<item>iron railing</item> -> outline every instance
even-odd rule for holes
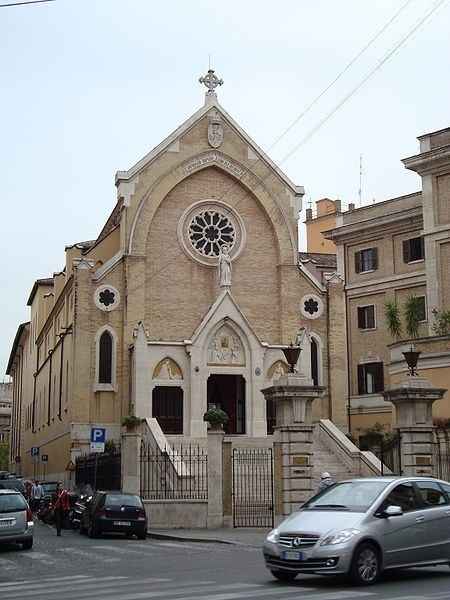
[[[373,433],[369,435],[363,436],[359,439],[359,446],[360,450],[370,450],[381,461],[381,475],[402,475],[401,444],[401,437],[398,431],[387,439],[383,434],[377,434]]]
[[[450,430],[437,429],[434,436],[433,453],[433,475],[438,478],[443,480],[450,481]]]
[[[234,448],[233,453],[233,459],[232,463],[233,473],[233,527],[273,527],[274,518],[273,469],[273,457],[272,448]]]
[[[163,451],[143,441],[141,445],[140,466],[141,488],[141,496],[145,499],[204,500],[208,499],[207,449],[194,445],[181,446],[177,448],[167,448]]]
[[[76,458],[75,469],[75,480],[77,487],[82,487],[88,484],[95,490],[109,490],[113,491],[121,489],[121,456],[120,447],[115,447],[112,451],[105,453],[97,453],[82,455]]]

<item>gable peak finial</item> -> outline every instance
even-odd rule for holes
[[[215,96],[216,94],[215,89],[219,86],[223,85],[223,80],[216,75],[213,69],[209,68],[207,74],[199,78],[199,83],[203,84],[207,89],[206,96]]]

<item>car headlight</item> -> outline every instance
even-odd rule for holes
[[[320,545],[322,546],[340,544],[348,542],[351,538],[359,534],[361,532],[356,529],[346,529],[330,535],[323,540]]]
[[[277,529],[272,529],[274,530],[270,531],[266,538],[266,541],[269,542],[273,543],[277,543],[279,535]]]

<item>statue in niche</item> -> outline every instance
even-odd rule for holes
[[[232,266],[231,262],[231,258],[229,252],[229,247],[227,244],[223,244],[220,248],[218,263],[218,272],[219,286],[227,288],[231,287]]]

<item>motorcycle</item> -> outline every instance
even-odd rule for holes
[[[37,513],[38,518],[44,523],[48,524],[52,524],[54,521],[54,511],[53,504],[51,496],[45,496],[40,502]]]
[[[81,518],[86,508],[88,502],[92,499],[92,495],[82,494],[74,502],[69,511],[69,523],[73,529],[78,529],[80,525]]]

